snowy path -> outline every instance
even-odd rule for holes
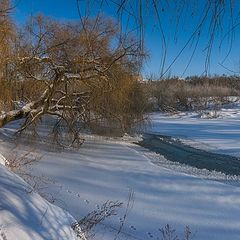
[[[122,143],[89,139],[79,151],[47,152],[45,152],[41,161],[33,167],[33,172],[50,177],[55,183],[45,191],[50,193],[57,198],[55,203],[60,206],[68,210],[75,218],[79,218],[107,200],[117,200],[126,202],[128,196],[129,188],[134,191],[134,204],[128,217],[123,230],[127,235],[123,234],[120,239],[125,239],[126,236],[133,236],[138,239],[158,239],[160,236],[159,228],[169,224],[178,230],[179,235],[181,236],[185,225],[189,225],[196,234],[194,239],[199,240],[213,240],[240,239],[240,188],[213,181],[205,180],[175,172],[155,166],[144,156],[144,152],[141,148]],[[99,239],[112,239],[113,233],[108,232],[104,235],[97,235]],[[116,226],[120,216],[117,216],[111,223]],[[131,225],[137,229],[135,231]]]

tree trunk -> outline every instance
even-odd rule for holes
[[[1,128],[7,124],[13,121],[21,119],[27,117],[27,116],[30,112],[32,110],[27,111],[24,109],[19,109],[21,110],[16,110],[10,111],[6,113],[5,113],[1,116],[0,117],[0,128]]]

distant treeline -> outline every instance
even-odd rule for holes
[[[192,76],[185,79],[181,79],[174,77],[162,80],[155,81],[151,80],[146,83],[147,87],[147,92],[151,110],[172,111],[180,111],[203,110],[211,108],[220,108],[224,104],[235,101],[240,97],[240,77],[234,76],[216,76],[212,77],[200,76]]]

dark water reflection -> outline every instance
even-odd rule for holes
[[[203,150],[197,149],[182,143],[181,141],[172,138],[168,136],[149,134],[143,134],[143,140],[137,143],[139,145],[150,150],[160,154],[170,161],[177,162],[192,166],[201,169],[207,169],[211,171],[213,170],[224,173],[230,175],[240,175],[240,158],[235,157],[227,155],[220,154],[209,152]]]

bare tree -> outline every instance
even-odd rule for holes
[[[38,16],[30,20],[23,33],[18,35],[13,53],[14,57],[10,65],[17,84],[16,88],[23,87],[25,92],[18,100],[22,100],[25,104],[19,109],[6,112],[0,115],[0,128],[11,121],[26,118],[19,132],[20,132],[37,123],[43,116],[48,115],[54,116],[56,120],[52,130],[56,141],[60,143],[62,138],[67,137],[71,143],[82,143],[79,133],[81,127],[90,126],[94,122],[105,122],[110,123],[124,131],[138,118],[142,118],[144,106],[136,108],[136,94],[142,94],[139,88],[137,75],[140,63],[137,53],[137,45],[135,39],[128,37],[119,37],[119,30],[113,21],[100,16],[96,19],[87,19],[84,24],[74,23],[61,23],[42,16]],[[38,86],[38,91],[32,92],[32,88],[28,88],[29,84]]]

